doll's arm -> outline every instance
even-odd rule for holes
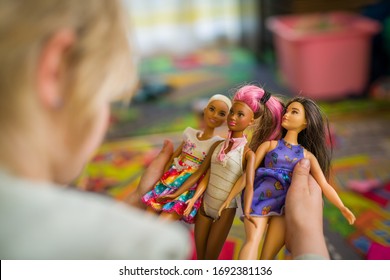
[[[209,169],[212,155],[216,147],[221,141],[214,143],[210,149],[205,159],[200,166],[192,175],[188,177],[184,183],[173,193],[169,195],[159,197],[159,201],[163,201],[167,199],[171,199],[175,198],[179,196],[183,193],[189,190],[199,179],[202,175],[203,174],[205,174],[208,169]]]
[[[244,216],[250,221],[254,223],[250,215],[251,211],[251,204],[252,204],[254,189],[253,191],[254,175],[255,170],[254,168],[255,160],[255,156],[254,152],[250,150],[246,154],[246,160],[247,162],[245,171],[246,177],[245,191],[244,200]]]
[[[224,210],[237,195],[245,188],[246,184],[246,180],[247,176],[246,171],[236,182],[233,187],[226,200],[222,205],[219,210],[219,214],[221,214],[222,210]],[[271,146],[271,141],[267,141],[260,145],[256,151],[254,162],[252,163],[253,167],[253,168],[252,187],[253,185],[255,171],[258,167],[263,159],[268,150]]]
[[[334,205],[338,208],[349,223],[349,224],[353,224],[356,219],[353,213],[345,206],[335,190],[327,181],[323,173],[317,160],[314,155],[308,152],[307,158],[310,160],[311,168],[311,173],[314,178],[320,186],[326,198]]]
[[[181,143],[178,147],[174,152],[169,160],[164,167],[164,173],[168,171],[168,170],[172,164],[174,159],[175,158],[179,156],[181,154],[184,142],[181,142]]]
[[[210,175],[210,169],[208,169],[205,175],[198,184],[198,185],[195,192],[193,197],[186,202],[187,206],[183,213],[186,217],[187,216],[190,214],[194,204],[203,194],[208,184]]]

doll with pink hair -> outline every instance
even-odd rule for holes
[[[199,184],[192,200],[196,199],[203,194],[203,201],[196,218],[194,231],[197,259],[217,259],[230,230],[235,216],[237,205],[237,200],[232,198],[226,205],[227,198],[238,179],[243,176],[246,182],[246,187],[253,188],[255,153],[249,148],[245,130],[257,120],[268,124],[260,127],[262,131],[257,131],[255,135],[261,135],[262,140],[270,140],[281,136],[281,118],[284,107],[281,101],[259,87],[252,85],[247,85],[238,89],[233,98],[233,104],[227,119],[229,131],[228,138],[218,143],[213,147],[199,169],[173,194],[165,199],[178,196],[190,187],[191,182],[197,181],[201,174],[207,173]],[[189,213],[192,206],[191,199],[185,213]],[[224,211],[219,211],[222,205],[225,205]]]

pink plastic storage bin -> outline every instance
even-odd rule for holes
[[[329,100],[340,99],[349,95],[357,95],[363,93],[367,85],[370,63],[371,37],[381,29],[378,22],[353,13],[341,12],[323,14],[292,15],[272,17],[267,20],[267,28],[273,32],[278,65],[281,71],[282,77],[288,88],[298,94],[304,95],[316,100]]]

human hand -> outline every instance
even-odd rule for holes
[[[187,206],[183,213],[184,216],[188,216],[191,212],[195,202],[196,202],[196,199],[192,198],[187,201],[186,202]]]
[[[326,245],[323,233],[323,206],[322,193],[318,184],[310,174],[310,161],[307,159],[302,159],[294,168],[291,184],[287,193],[285,207],[286,229],[286,247],[291,253],[294,258],[306,254],[314,254],[329,259],[329,254]]]
[[[165,165],[169,160],[173,152],[173,145],[171,141],[165,140],[162,148],[157,156],[149,165],[145,170],[136,189],[127,197],[126,202],[133,206],[141,208],[145,208],[145,205],[141,201],[141,197],[146,193],[151,190],[156,183],[161,177],[163,174]]]

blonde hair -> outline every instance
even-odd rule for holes
[[[131,93],[136,80],[136,73],[131,56],[131,52],[126,25],[126,19],[117,0],[0,0],[0,125],[4,124],[11,117],[15,122],[21,115],[30,113],[21,110],[28,110],[31,102],[30,95],[35,86],[34,80],[39,56],[47,40],[57,32],[61,30],[72,30],[75,35],[75,42],[68,51],[64,63],[66,78],[63,106],[67,106],[74,112],[71,123],[76,126],[75,130],[82,133],[96,115],[97,105],[102,102],[116,98],[125,92]]]

